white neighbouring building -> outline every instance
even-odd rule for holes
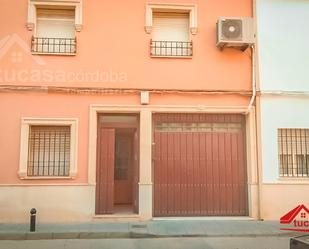
[[[309,1],[281,0],[256,0],[257,20],[258,56],[259,63],[258,78],[258,87],[259,93],[257,98],[258,118],[259,147],[260,183],[260,217],[264,219],[278,219],[290,210],[301,204],[309,207],[309,114],[309,51],[308,47],[309,41]]]

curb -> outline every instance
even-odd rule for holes
[[[240,237],[244,238],[249,237],[294,237],[299,235],[299,233],[291,232],[293,233],[287,233],[249,234],[153,234],[147,233],[125,232],[30,232],[26,232],[24,233],[0,233],[0,240],[49,240],[72,239],[126,239],[130,238],[134,239],[159,238],[200,238],[205,237],[209,238],[214,237]]]

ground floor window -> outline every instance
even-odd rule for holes
[[[77,162],[76,158],[77,154],[77,119],[45,118],[23,118],[21,128],[21,141],[19,173],[21,179],[62,178],[63,177],[68,178],[68,177],[72,178],[76,176],[77,170]]]
[[[39,126],[34,125],[30,126],[29,139],[28,161],[27,164],[27,176],[69,176],[70,162],[70,142],[71,138],[70,133],[70,126]]]
[[[278,141],[279,159],[280,177],[308,177],[309,171],[309,129],[278,129]]]

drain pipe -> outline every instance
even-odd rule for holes
[[[259,81],[259,75],[257,75],[259,68],[258,69],[256,50],[257,50],[256,45],[257,41],[256,36],[257,38],[257,0],[252,0],[252,12],[254,20],[255,42],[255,44],[251,46],[252,56],[252,96],[249,103],[246,114],[250,113],[255,101],[256,103],[255,118],[255,139],[256,149],[255,154],[256,158],[257,188],[257,216],[258,220],[262,220],[262,174],[261,172],[262,170],[260,158],[260,138],[259,134],[260,132],[260,128],[259,99],[257,96],[257,90]]]
[[[246,113],[245,113],[246,115],[249,114],[253,106],[256,96],[256,63],[255,58],[256,60],[255,50],[255,46],[253,45],[251,46],[252,60],[252,96],[249,103]]]
[[[256,155],[257,163],[256,161],[257,169],[257,177],[258,191],[257,195],[258,195],[257,199],[258,205],[257,216],[258,220],[261,220],[261,179],[259,151],[259,145],[258,128],[259,130],[257,113],[257,109],[255,112],[255,134],[256,152],[255,150]],[[252,94],[247,110],[245,114],[248,115],[253,107],[255,101],[256,101],[257,94],[257,90],[256,69],[256,52],[255,45],[251,45],[252,59]]]
[[[257,105],[256,104],[257,107],[255,113],[255,133],[256,139],[256,158],[257,172],[258,196],[258,219],[262,221],[263,221],[262,214],[262,171],[261,152],[260,146],[261,144],[261,138],[259,135],[261,131],[260,124],[260,107],[259,109],[260,103],[260,99],[258,98],[256,99]]]

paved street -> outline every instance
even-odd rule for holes
[[[264,237],[238,238],[228,237],[206,238],[177,238],[155,239],[101,239],[85,240],[81,239],[73,240],[44,240],[12,241],[0,241],[0,249],[100,249],[144,249],[178,249],[182,248],[189,249],[253,249],[289,249],[289,238],[285,237],[280,237]]]

